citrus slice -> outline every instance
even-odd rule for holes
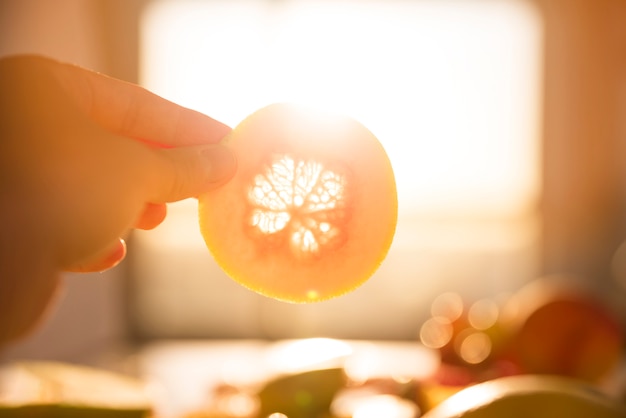
[[[503,377],[471,386],[456,393],[425,414],[422,418],[525,418],[529,417],[540,418],[566,417],[571,418],[622,418],[626,416],[626,409],[617,401],[603,394],[587,383],[571,378],[543,375],[518,375],[520,376]]]
[[[230,277],[248,288],[266,296],[289,302],[314,302],[338,296],[356,288],[371,276],[386,256],[394,235],[397,217],[397,195],[393,171],[385,150],[375,136],[362,125],[351,118],[329,114],[290,104],[274,104],[257,111],[240,123],[224,141],[235,153],[239,167],[233,179],[226,184],[199,197],[199,214],[200,228],[206,243],[216,261]]]

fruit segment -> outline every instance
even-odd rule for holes
[[[256,176],[248,195],[248,204],[252,207],[247,218],[253,233],[268,246],[273,242],[288,246],[291,256],[305,260],[314,257],[320,257],[324,251],[339,247],[345,240],[345,232],[342,226],[347,220],[348,213],[346,206],[346,177],[324,167],[321,163],[314,161],[294,160],[289,155],[276,157],[265,169],[263,173]]]

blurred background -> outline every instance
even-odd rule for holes
[[[115,269],[101,274],[67,275],[65,293],[41,329],[1,354],[0,359],[39,358],[96,363],[110,355],[162,339],[269,339],[323,337],[386,340],[416,340],[421,324],[429,317],[432,301],[443,292],[456,292],[468,299],[497,298],[540,276],[559,274],[576,283],[589,286],[626,317],[626,247],[620,247],[626,236],[626,25],[626,3],[619,0],[371,0],[364,1],[233,0],[0,0],[0,56],[29,52],[45,54],[136,83],[182,105],[196,109],[233,126],[256,109],[270,103],[285,100],[304,102],[349,114],[371,129],[385,146],[395,170],[400,200],[398,231],[388,258],[370,281],[347,296],[313,305],[291,305],[261,297],[230,281],[215,264],[199,235],[195,200],[171,204],[169,220],[153,231],[134,233],[129,239],[129,257]]]

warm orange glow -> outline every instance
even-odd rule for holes
[[[448,292],[440,295],[434,300],[431,306],[431,315],[434,317],[440,317],[445,318],[451,322],[459,318],[463,312],[463,299],[458,293]]]
[[[499,317],[499,309],[497,303],[492,299],[482,299],[472,304],[468,313],[468,320],[471,326],[479,330],[484,330],[489,328],[495,324]]]
[[[477,364],[486,360],[491,353],[492,349],[492,345],[491,340],[488,335],[482,332],[470,332],[459,335],[459,337],[455,348],[460,358],[461,358],[466,362],[470,364]]]
[[[420,340],[425,346],[436,349],[441,348],[448,344],[452,338],[454,330],[450,320],[440,316],[436,316],[426,320],[420,329]]]
[[[626,289],[626,240],[618,248],[614,255],[611,263],[611,267],[614,279],[621,288]]]
[[[410,215],[414,212],[448,214],[486,214],[509,217],[531,209],[538,194],[538,145],[539,119],[540,31],[538,15],[526,2],[510,0],[497,2],[431,1],[410,2],[398,1],[361,2],[269,1],[155,2],[148,10],[143,23],[142,78],[144,84],[168,98],[200,110],[234,126],[252,111],[274,102],[298,102],[352,116],[370,128],[388,150],[396,172],[401,201],[401,215]]]
[[[398,203],[394,173],[387,154],[376,137],[358,121],[345,116],[330,115],[291,103],[277,103],[258,110],[241,122],[224,140],[236,156],[238,169],[227,184],[206,191],[198,197],[198,214],[199,226],[208,248],[217,264],[234,280],[245,287],[265,296],[292,303],[318,302],[341,296],[361,286],[376,272],[385,258],[392,243],[397,223]]]
[[[540,163],[542,19],[530,0],[471,2],[461,0],[299,1],[214,0],[209,2],[161,0],[149,3],[141,22],[141,83],[162,96],[236,126],[246,116],[270,103],[288,101],[301,102],[352,116],[369,128],[385,147],[396,175],[399,209],[397,232],[385,264],[371,281],[347,298],[319,308],[267,306],[229,286],[218,267],[206,257],[206,248],[197,228],[195,200],[169,205],[170,217],[155,230],[135,233],[137,275],[141,284],[138,294],[142,326],[153,332],[240,336],[258,332],[287,337],[317,335],[391,337],[417,332],[422,322],[415,311],[446,289],[470,290],[480,297],[481,290],[508,291],[536,273],[539,266],[537,209],[540,190]],[[307,300],[320,299],[319,289],[310,289]],[[221,295],[227,294],[238,300],[235,305]],[[222,320],[225,311],[232,320]]]
[[[281,413],[273,413],[269,415],[268,418],[288,418],[287,416]]]
[[[479,384],[462,390],[454,395],[446,402],[441,403],[437,408],[438,414],[443,417],[446,416],[459,416],[475,407],[479,405],[487,404],[493,400],[499,398],[499,392],[502,390],[498,384]]]
[[[217,394],[216,398],[214,402],[213,408],[226,416],[236,418],[249,418],[255,416],[255,415],[259,408],[258,401],[255,397],[247,393],[233,390],[233,393]]]

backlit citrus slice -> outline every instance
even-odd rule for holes
[[[384,149],[374,135],[362,125],[350,118],[328,114],[289,104],[274,104],[255,112],[235,128],[224,142],[235,151],[238,163],[237,173],[229,183],[199,197],[199,213],[200,227],[206,243],[218,264],[235,280],[260,294],[290,302],[313,302],[341,295],[357,287],[370,277],[386,256],[394,235],[397,217],[397,196],[393,170]]]

